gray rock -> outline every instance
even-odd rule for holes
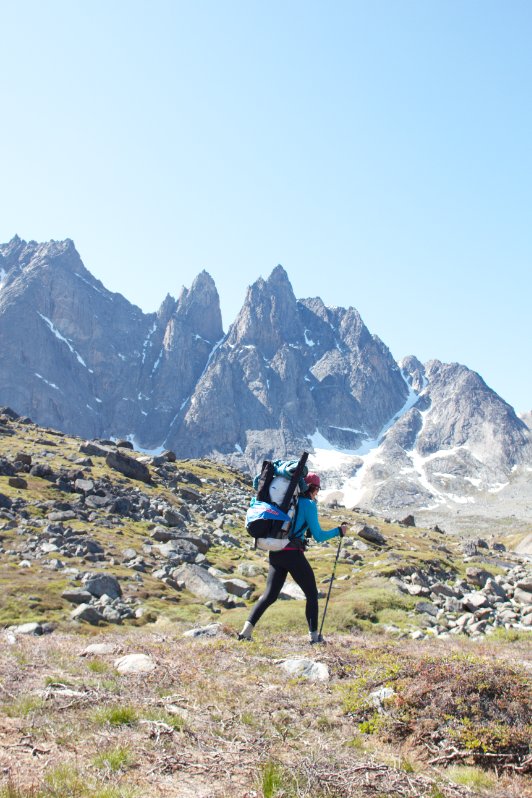
[[[149,470],[146,466],[135,459],[126,455],[121,452],[110,451],[106,457],[106,464],[111,468],[121,473],[125,476],[129,478],[142,481],[146,483],[152,482]]]
[[[513,598],[520,603],[524,605],[532,605],[532,592],[516,587]]]
[[[444,604],[445,611],[455,613],[462,612],[463,609],[463,605],[461,600],[457,598],[453,597],[448,597],[445,601],[445,606]]]
[[[103,619],[103,616],[92,606],[88,604],[81,604],[70,613],[71,620],[85,621],[91,624],[96,624]]]
[[[120,624],[122,620],[120,612],[114,608],[110,606],[105,606],[101,613],[103,618],[106,622],[116,624]]]
[[[434,604],[430,602],[420,601],[415,606],[415,611],[418,613],[425,613],[434,617],[438,616],[439,609]]]
[[[30,622],[16,627],[14,630],[15,634],[24,635],[35,635],[39,636],[43,634],[43,631],[40,623],[34,622]]]
[[[237,566],[236,571],[243,576],[250,577],[261,575],[265,574],[265,569],[261,566],[257,564],[253,563],[241,563]]]
[[[469,556],[473,556],[478,553],[476,544],[472,541],[466,541],[461,547],[461,551],[463,555]]]
[[[431,587],[431,591],[437,595],[446,597],[450,597],[459,598],[460,594],[459,591],[443,582],[436,582]]]
[[[78,605],[86,603],[89,604],[92,598],[92,594],[86,590],[76,589],[67,589],[62,592],[61,597],[65,600]]]
[[[183,633],[183,637],[195,638],[200,637],[212,637],[219,636],[222,632],[222,623],[214,623],[203,627],[194,628]]]
[[[225,588],[229,594],[238,596],[243,597],[248,593],[250,589],[250,585],[240,579],[233,578],[222,581],[222,583]]]
[[[91,456],[106,457],[109,451],[109,448],[96,443],[89,441],[87,441],[79,446],[79,452]]]
[[[138,673],[147,673],[152,672],[157,668],[156,664],[152,658],[145,654],[129,654],[120,658],[115,661],[114,666],[119,674]]]
[[[53,523],[56,523],[73,520],[77,517],[75,512],[71,510],[66,511],[57,511],[51,512],[47,514],[47,520]]]
[[[484,587],[487,581],[493,578],[492,574],[479,568],[475,567],[468,567],[466,570],[466,576],[468,581],[473,584],[482,587]]]
[[[90,480],[85,479],[81,478],[75,479],[75,485],[74,485],[76,492],[86,495],[90,495],[94,490],[94,483]]]
[[[487,598],[484,594],[479,592],[475,592],[464,595],[462,602],[463,607],[468,609],[472,612],[490,606]]]
[[[8,477],[8,482],[9,486],[19,490],[23,490],[27,489],[28,485],[26,480],[19,476]]]
[[[360,537],[367,541],[381,545],[386,544],[386,538],[376,529],[363,524],[356,526],[354,530]]]
[[[105,573],[99,572],[85,575],[82,580],[84,587],[88,592],[97,597],[107,595],[112,599],[117,598],[122,595],[122,590],[119,581],[115,576]]]
[[[415,520],[413,515],[408,515],[400,521],[401,524],[405,526],[415,527]]]
[[[483,590],[487,595],[492,595],[497,597],[505,601],[507,600],[507,594],[504,588],[496,582],[493,578],[489,578],[485,583]]]
[[[313,681],[325,681],[329,679],[329,672],[328,668],[324,663],[320,663],[310,659],[287,659],[279,665],[287,674],[294,676],[298,676]]]
[[[163,516],[166,521],[170,527],[176,527],[184,524],[186,519],[180,513],[173,509],[165,509]]]
[[[524,579],[520,579],[516,584],[516,588],[517,588],[524,591],[531,592],[532,594],[532,578],[526,578]]]
[[[169,559],[179,559],[183,562],[194,562],[199,552],[198,547],[193,543],[187,540],[171,540],[166,543],[154,546],[163,556]]]
[[[505,552],[506,548],[503,544],[499,542],[495,542],[494,544],[493,542],[492,548],[494,551]]]
[[[14,460],[16,462],[22,462],[24,465],[31,466],[32,462],[32,458],[31,455],[25,452],[19,452],[15,455]]]
[[[173,573],[173,578],[179,582],[183,582],[187,590],[197,596],[204,599],[223,603],[228,600],[229,594],[221,581],[217,577],[213,576],[205,569],[193,564],[186,564],[177,569]]]

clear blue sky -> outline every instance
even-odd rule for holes
[[[320,295],[327,304],[356,306],[369,328],[383,339],[397,359],[405,355],[461,362],[474,369],[518,411],[532,409],[532,381],[530,352],[532,164],[531,128],[532,4],[523,0],[464,0],[234,1],[0,0],[0,143],[0,242],[17,234],[28,240],[73,239],[86,266],[109,287],[150,312],[156,309],[168,291],[174,295],[205,267],[213,276],[220,292],[226,329],[241,306],[247,285],[282,262],[298,296]]]

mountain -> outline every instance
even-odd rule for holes
[[[309,449],[313,467],[324,476],[327,497],[349,505],[361,503],[384,511],[415,508],[419,512],[499,512],[508,496],[529,517],[532,438],[527,414],[522,418],[475,373],[462,365],[433,360],[423,365],[413,355],[397,363],[384,343],[369,332],[355,308],[326,307],[320,298],[296,299],[286,271],[278,265],[266,280],[260,278],[250,286],[238,317],[224,336],[217,290],[212,278],[204,271],[175,299],[167,294],[157,313],[145,314],[120,294],[109,292],[84,266],[71,240],[41,244],[16,237],[0,248],[0,342],[3,354],[0,381],[0,401],[41,424],[93,438],[126,437],[145,450],[171,448],[181,457],[210,457],[254,473],[263,458],[287,457]]]

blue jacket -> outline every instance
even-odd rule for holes
[[[318,513],[316,503],[310,499],[301,497],[298,504],[298,508],[295,525],[293,526],[294,531],[291,537],[298,538],[304,538],[307,525],[312,535],[317,542],[324,542],[340,534],[340,528],[336,528],[326,531],[321,529],[318,519]]]

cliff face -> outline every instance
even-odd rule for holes
[[[440,503],[487,501],[489,491],[499,491],[514,468],[527,468],[532,460],[531,431],[507,403],[485,385],[480,376],[461,365],[431,361],[423,366],[413,355],[397,363],[381,340],[369,332],[355,308],[326,307],[319,297],[297,300],[285,270],[277,265],[267,280],[259,279],[249,287],[242,310],[224,337],[217,290],[211,277],[204,271],[175,299],[168,294],[157,313],[145,314],[119,294],[111,293],[86,270],[71,240],[39,244],[15,238],[0,248],[0,343],[2,354],[0,401],[41,424],[93,438],[130,437],[142,448],[172,447],[180,456],[208,456],[253,471],[265,457],[293,456],[304,449],[311,450],[313,464],[324,476],[330,494],[347,503],[361,501],[380,507],[425,507]]]

